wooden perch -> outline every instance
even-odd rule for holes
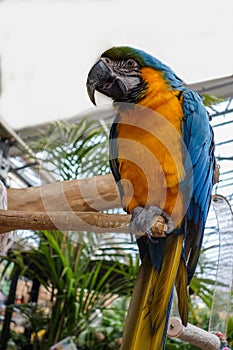
[[[113,232],[120,233],[125,232],[129,232],[129,227],[130,215],[105,214],[99,213],[101,211],[121,207],[120,199],[117,187],[112,175],[108,174],[79,180],[75,180],[51,183],[39,187],[23,188],[17,189],[11,188],[7,189],[8,210],[0,210],[0,233],[8,232],[12,230],[46,230],[89,231],[98,233]],[[161,237],[161,232],[166,231],[166,225],[163,221],[164,228],[161,228],[161,223],[162,217],[158,217],[152,229],[153,233],[155,237]]]
[[[178,338],[202,349],[215,350],[219,350],[220,348],[220,341],[218,337],[214,334],[210,333],[190,324],[189,324],[185,328],[181,323],[180,319],[173,317],[171,317],[169,321],[168,330],[167,335],[172,338]]]
[[[15,189],[11,188],[7,189],[8,210],[0,210],[0,233],[8,232],[12,230],[52,230],[56,229],[70,231],[87,231],[99,233],[110,232],[114,232],[118,233],[125,232],[129,232],[129,226],[130,216],[120,215],[101,214],[100,211],[121,207],[120,199],[117,187],[112,175],[109,174],[85,179],[59,182],[52,183],[37,187]],[[166,225],[163,218],[158,216],[152,227],[153,237],[159,237],[165,235]]]
[[[79,180],[63,181],[48,184],[38,187],[23,188],[17,189],[11,188],[7,189],[8,205],[8,210],[15,210],[35,212],[56,211],[100,211],[108,209],[117,208],[121,206],[118,190],[112,175],[108,174]]]
[[[77,231],[87,231],[99,233],[111,232],[124,233],[129,232],[129,227],[130,215],[105,214],[94,212],[46,212],[31,212],[7,210],[0,210],[0,233],[3,233],[14,230],[54,230]]]
[[[120,207],[120,200],[117,187],[112,175],[108,173],[108,175],[93,177],[85,179],[59,182],[48,184],[38,187],[23,188],[17,189],[11,188],[7,189],[8,205],[9,210],[37,212],[56,211],[101,211],[107,209]]]
[[[129,232],[129,224],[130,216],[124,215],[102,214],[98,212],[107,209],[117,208],[121,206],[117,187],[112,175],[111,174],[84,179],[59,182],[44,185],[39,187],[23,188],[17,189],[11,188],[7,189],[8,210],[0,210],[0,233],[8,232],[12,230],[45,230],[88,231],[99,233],[110,232]]]
[[[110,232],[123,233],[129,233],[129,229],[130,215],[104,214],[98,211],[116,208],[121,206],[118,190],[112,175],[110,174],[79,180],[67,181],[48,184],[38,187],[14,189],[10,188],[7,190],[8,210],[0,210],[0,233],[3,233],[15,230],[52,230],[75,231],[86,231],[100,233]],[[152,227],[152,232],[155,237],[161,237],[166,227],[166,223],[162,217],[158,216],[155,221]],[[136,234],[145,234],[143,231]]]

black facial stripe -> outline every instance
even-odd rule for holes
[[[134,76],[138,76],[140,73],[140,67],[139,65],[131,66],[130,67],[127,65],[127,61],[123,60],[120,60],[116,61],[111,61],[111,68],[115,73],[120,74],[125,74]]]
[[[140,71],[138,70],[132,69],[134,70],[130,69],[121,67],[121,68],[116,67],[112,67],[112,70],[116,73],[120,75],[127,75],[134,76],[136,77],[140,75]]]
[[[147,89],[147,84],[141,79],[139,84],[138,84],[128,92],[128,98],[131,100],[128,102],[132,102],[136,103],[144,97],[146,93]]]

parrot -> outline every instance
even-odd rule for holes
[[[183,325],[188,326],[188,287],[196,269],[202,244],[205,225],[210,205],[216,166],[214,151],[214,137],[208,114],[201,96],[195,91],[190,89],[175,73],[172,69],[149,53],[129,46],[114,46],[101,54],[88,73],[86,87],[91,102],[96,105],[95,96],[96,91],[113,100],[114,115],[109,138],[109,158],[111,171],[118,187],[123,209],[130,215],[130,232],[135,235],[141,260],[141,264],[135,284],[129,307],[121,348],[123,350],[165,350],[167,331],[172,302],[176,290],[179,314]]]

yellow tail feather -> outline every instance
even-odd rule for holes
[[[121,350],[127,350],[146,349],[150,350],[151,329],[150,320],[148,316],[150,311],[148,301],[150,297],[151,288],[155,285],[158,275],[156,269],[152,266],[149,254],[147,254],[144,258],[141,266],[135,283],[134,290],[132,295],[124,330],[123,341],[122,340]]]
[[[171,235],[167,237],[164,249],[164,253],[162,267],[159,276],[155,290],[151,307],[151,313],[152,325],[154,332],[152,339],[152,345],[151,349],[157,350],[163,349],[164,335],[165,337],[167,319],[169,310],[169,302],[172,294],[177,272],[180,262],[182,250],[183,242],[183,235],[177,236]]]
[[[168,306],[174,285],[177,272],[179,266],[182,249],[183,239],[183,235],[179,236],[171,236],[167,237],[164,249],[164,256],[161,270],[159,274],[156,269],[152,266],[149,254],[144,257],[135,285],[128,312],[122,343],[121,350],[163,350],[164,346],[164,337],[166,330],[166,326],[168,310]]]
[[[178,302],[178,308],[180,317],[183,325],[187,327],[188,319],[188,297],[187,276],[187,268],[184,260],[183,257],[180,261],[176,279],[176,287]]]

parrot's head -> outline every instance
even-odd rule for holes
[[[95,104],[95,90],[113,99],[114,102],[125,102],[136,103],[143,99],[147,93],[151,79],[155,85],[157,76],[171,89],[175,89],[181,86],[182,82],[170,68],[157,59],[141,50],[135,49],[131,47],[124,46],[120,47],[114,47],[104,52],[96,64],[91,69],[88,75],[87,82],[87,88],[90,99]],[[157,84],[160,84],[159,79],[157,79]],[[156,77],[152,78],[154,73]]]

